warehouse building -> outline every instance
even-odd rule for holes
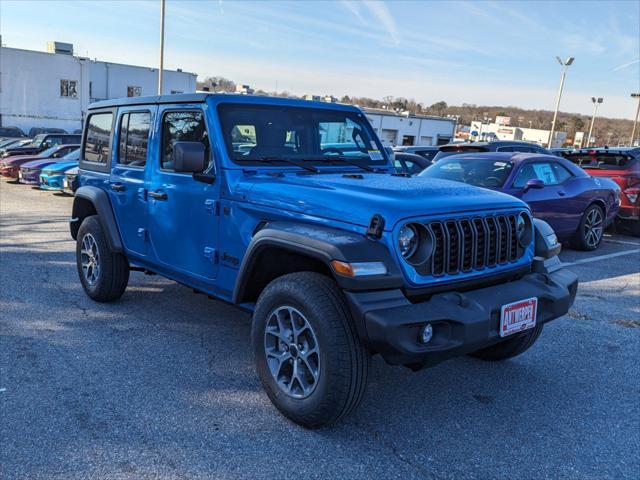
[[[550,130],[527,128],[512,126],[506,120],[510,117],[497,117],[495,123],[486,123],[479,121],[475,121],[471,122],[470,131],[470,138],[477,141],[508,140],[515,140],[531,142],[543,146],[547,146],[549,139]],[[559,148],[563,146],[567,139],[567,132],[555,131],[549,148]]]
[[[442,145],[448,143],[453,139],[456,126],[456,120],[442,117],[412,114],[406,112],[398,113],[384,109],[362,108],[368,119],[385,146],[409,146],[413,145],[428,146]]]
[[[100,61],[73,55],[73,45],[57,42],[49,42],[46,52],[4,47],[0,47],[0,126],[17,126],[27,133],[32,127],[48,127],[61,128],[69,132],[81,129],[84,116],[88,105],[95,101],[116,98],[157,94],[158,69]],[[196,74],[187,72],[164,70],[163,93],[190,93],[196,91]]]

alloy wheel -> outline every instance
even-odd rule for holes
[[[272,376],[281,390],[289,396],[298,399],[307,397],[313,392],[317,385],[320,373],[320,351],[315,332],[306,318],[299,310],[289,306],[280,306],[272,311],[268,318],[264,336],[264,349],[268,366]]]
[[[83,238],[81,252],[81,262],[83,274],[87,282],[90,286],[94,286],[98,281],[100,270],[100,257],[96,240],[89,232]]]
[[[589,247],[594,248],[599,244],[603,234],[603,220],[601,212],[598,208],[594,208],[588,212],[585,222],[583,235],[584,235],[585,242]]]

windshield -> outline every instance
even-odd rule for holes
[[[461,182],[481,187],[494,188],[502,187],[509,176],[513,168],[513,163],[509,161],[496,160],[490,159],[466,158],[463,156],[459,156],[446,159],[434,164],[419,174],[422,177],[426,177],[443,179]]]
[[[601,153],[599,152],[594,154],[581,153],[569,154],[565,154],[564,157],[584,169],[624,170],[630,166],[634,159],[634,157],[624,153],[605,152]]]
[[[462,153],[468,153],[485,152],[489,150],[485,147],[475,146],[467,146],[459,145],[461,146],[442,147],[433,158],[434,161],[439,161],[440,159],[454,155],[458,155]]]
[[[79,160],[80,154],[80,149],[78,148],[62,157],[62,160],[68,161]]]
[[[340,162],[376,166],[386,166],[387,162],[382,151],[382,146],[373,133],[366,118],[361,114],[356,112],[298,107],[225,104],[219,107],[219,115],[225,142],[230,157],[234,162],[255,164],[293,161],[317,164]]]
[[[46,135],[47,134],[39,134],[34,137],[32,141],[28,146],[33,147],[40,147],[40,146],[43,142]]]
[[[45,158],[48,158],[54,154],[59,148],[58,146],[54,146],[41,152],[38,156]]]
[[[6,127],[4,128],[0,128],[0,137],[23,137],[24,135],[21,131],[16,128]]]

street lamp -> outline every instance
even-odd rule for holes
[[[630,142],[630,146],[632,147],[634,146],[635,134],[640,113],[640,93],[633,93],[632,92],[631,97],[637,99],[638,101],[638,105],[634,121],[633,126]]]
[[[592,97],[591,100],[594,105],[594,109],[591,121],[591,123],[589,131],[587,144],[587,148],[590,146],[591,142],[592,132],[597,111],[598,105],[602,103],[604,98],[600,97],[596,98],[597,97]]]
[[[158,95],[162,95],[163,87],[163,81],[164,45],[164,35],[165,13],[165,0],[160,0],[160,63],[158,77]]]
[[[574,57],[568,57],[564,63],[560,57],[556,56],[557,61],[562,67],[561,81],[560,82],[557,98],[553,119],[548,141],[548,148],[551,148],[551,144],[552,142],[555,129],[557,116],[558,112],[565,79],[566,74],[568,67],[574,62]]]

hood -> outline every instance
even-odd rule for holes
[[[74,168],[72,168],[66,171],[66,175],[77,175],[79,170],[79,167],[77,166]]]
[[[0,162],[1,163],[6,166],[16,166],[24,164],[24,163],[40,159],[40,157],[33,155],[19,155],[15,156],[11,156],[6,158]]]
[[[237,184],[235,190],[251,203],[327,218],[336,219],[367,227],[374,213],[384,216],[386,230],[391,230],[397,221],[411,217],[508,208],[526,208],[526,204],[512,196],[456,182],[422,177],[407,177],[365,173],[354,178],[341,174],[300,175],[286,174],[277,177],[261,174],[245,178]]]
[[[55,160],[51,159],[35,159],[37,160],[30,161],[23,164],[22,165],[23,168],[42,168],[53,163],[57,163]]]
[[[65,172],[70,169],[78,166],[79,161],[59,161],[61,162],[56,162],[43,168],[43,173],[47,172],[56,171]]]

